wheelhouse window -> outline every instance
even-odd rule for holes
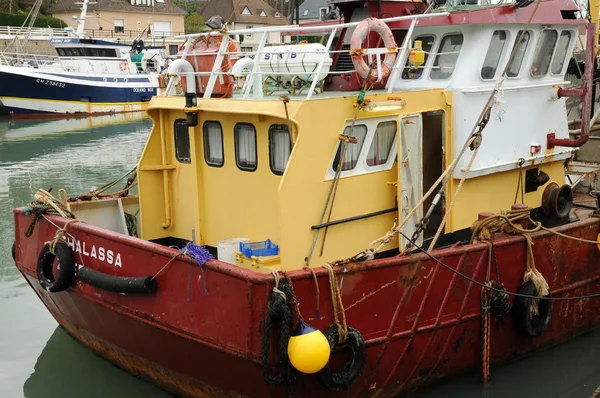
[[[517,77],[519,73],[528,45],[530,38],[530,33],[528,32],[518,31],[513,48],[517,47],[514,57],[510,63],[506,73],[507,77]]]
[[[432,48],[435,41],[435,36],[421,36],[417,37],[413,43],[413,49],[417,41],[421,41],[421,47],[424,52],[424,61],[419,67],[415,69],[411,68],[410,61],[408,58],[402,75],[402,79],[419,79],[422,75],[424,70],[424,66],[427,62],[430,53]]]
[[[358,143],[348,143],[347,148],[345,152],[341,170],[344,171],[351,170],[356,167],[367,133],[367,125],[355,125],[353,130],[351,126],[347,126],[344,130],[344,135],[356,137]],[[334,159],[332,166],[333,171],[336,172],[340,164],[341,155],[343,148],[344,142],[340,140]]]
[[[115,49],[107,48],[57,48],[57,52],[59,56],[74,57],[100,57],[111,58],[118,57],[117,51]]]
[[[538,43],[531,68],[531,75],[534,77],[541,77],[546,75],[548,71],[558,36],[557,30],[544,30],[542,33]]]
[[[375,166],[384,164],[387,162],[393,145],[397,130],[397,121],[386,121],[378,124],[368,153],[366,161],[368,166]]]
[[[224,162],[223,140],[222,127],[219,122],[211,121],[206,121],[203,126],[204,154],[206,163],[210,166],[219,167],[223,166]]]
[[[186,119],[177,119],[174,123],[174,136],[176,155],[177,160],[181,163],[191,163],[191,156],[189,134],[189,128]]]
[[[255,128],[252,124],[244,123],[237,123],[234,128],[235,151],[236,157],[236,164],[240,170],[249,171],[254,171],[257,167],[257,155],[256,132]]]
[[[291,152],[291,143],[288,125],[277,124],[279,125],[272,125],[269,130],[269,141],[270,163],[270,167],[273,173],[277,175],[283,175]]]
[[[452,76],[459,54],[463,44],[463,34],[452,34],[443,37],[431,71],[430,76],[433,79],[447,79]]]
[[[498,66],[505,44],[507,36],[506,31],[498,30],[494,31],[481,71],[481,76],[483,80],[492,79],[495,77]]]
[[[571,39],[571,31],[563,31],[560,35],[557,46],[556,52],[552,61],[551,68],[551,74],[561,74],[564,65],[568,50]]]

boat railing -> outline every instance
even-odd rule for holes
[[[54,65],[62,62],[58,56],[50,55],[29,54],[19,53],[14,53],[0,52],[0,64],[8,66],[18,66],[36,68]]]
[[[3,36],[13,37],[18,36],[41,37],[42,38],[63,37],[67,37],[73,33],[65,29],[57,28],[22,27],[6,26],[0,26],[0,37]]]
[[[232,75],[231,71],[223,71],[223,62],[226,56],[253,56],[255,61],[250,71],[246,76],[241,92],[244,99],[252,98],[257,99],[263,98],[263,84],[266,77],[288,74],[283,72],[261,71],[258,61],[267,54],[272,52],[267,44],[270,33],[303,34],[321,34],[327,37],[324,53],[331,54],[349,52],[349,50],[331,50],[335,35],[343,29],[355,27],[362,22],[358,22],[344,23],[327,25],[298,27],[283,26],[249,29],[243,29],[231,31],[202,33],[178,37],[187,39],[182,52],[179,58],[186,59],[190,53],[191,45],[194,40],[203,37],[222,37],[220,47],[215,57],[214,53],[192,54],[196,56],[212,56],[216,58],[211,72],[194,72],[193,76],[208,76],[209,80],[204,89],[203,98],[210,98],[219,77],[223,75]],[[403,68],[411,46],[414,27],[419,19],[447,17],[449,12],[442,12],[430,14],[421,14],[380,19],[385,23],[407,21],[411,22],[402,44],[397,49],[377,48],[365,49],[363,53],[375,60],[374,70],[378,72],[378,77],[382,77],[382,68],[381,55],[386,54],[392,51],[399,53],[391,71],[389,82],[393,82]],[[234,52],[228,51],[229,39],[242,35],[256,35],[261,35],[257,50],[252,52]],[[324,73],[328,75],[333,74],[346,74],[354,72],[354,70],[342,71],[323,70],[325,65],[326,57],[322,56],[314,70],[304,73],[313,76],[319,76]],[[319,82],[318,78],[306,81],[306,99],[310,99],[315,93]],[[174,87],[170,81],[165,94],[172,95]],[[392,84],[388,83],[388,92],[392,92]],[[313,53],[324,54],[321,50]],[[306,55],[312,51],[305,51]]]

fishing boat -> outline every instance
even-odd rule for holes
[[[0,57],[0,102],[3,110],[12,117],[51,117],[81,115],[97,115],[144,110],[152,96],[160,94],[161,87],[165,88],[165,77],[160,73],[165,70],[167,58],[162,46],[146,46],[141,38],[148,28],[142,31],[132,44],[85,37],[84,26],[89,0],[84,0],[76,31],[72,37],[53,38],[48,42],[57,50],[57,56],[45,56],[16,53],[2,53]]]
[[[189,36],[179,58],[170,65],[167,95],[154,97],[147,108],[154,125],[135,171],[92,192],[74,196],[39,189],[29,205],[14,210],[15,238],[13,253],[17,268],[59,324],[78,341],[115,364],[178,395],[200,397],[398,397],[458,373],[479,370],[488,382],[492,366],[568,340],[600,324],[599,213],[595,190],[580,192],[570,178],[573,156],[587,141],[600,111],[591,112],[599,5],[590,1],[590,20],[580,18],[578,5],[572,0],[521,1],[496,5],[436,3],[426,9],[407,1],[337,1],[344,23],[307,27],[276,27],[212,32]],[[586,59],[583,86],[568,88],[564,77],[580,30],[586,31]],[[253,58],[242,58],[231,66],[231,38],[254,34],[262,38]],[[265,47],[267,35],[323,34],[324,42]],[[582,97],[580,129],[567,121],[566,98]],[[351,70],[336,63],[343,58],[352,60]],[[181,84],[185,95],[175,95],[175,85]]]

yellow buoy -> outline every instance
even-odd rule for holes
[[[302,318],[299,318],[297,326],[288,343],[287,351],[289,359],[294,368],[303,373],[310,374],[318,372],[328,363],[330,355],[330,348],[328,340],[321,331],[305,323]]]

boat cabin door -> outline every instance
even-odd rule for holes
[[[425,194],[439,178],[444,169],[444,153],[445,115],[443,111],[431,111],[421,113],[402,116],[399,121],[400,127],[400,135],[398,141],[398,185],[397,192],[398,202],[399,222],[404,221],[409,214],[420,202]],[[442,199],[433,211],[426,226],[415,242],[419,245],[426,244],[434,236],[441,223],[445,205]],[[435,195],[435,190],[410,218],[401,230],[410,239],[416,230],[416,225],[428,211]],[[400,236],[400,251],[404,249],[408,243],[404,237]]]
[[[423,170],[422,148],[423,142],[423,131],[422,118],[421,114],[415,114],[401,117],[399,122],[400,124],[398,144],[398,183],[397,187],[398,207],[398,222],[402,223],[414,207],[419,203],[423,196],[422,180]],[[406,223],[402,229],[403,233],[410,238],[416,230],[416,224],[423,218],[423,207],[421,206],[410,218]],[[406,239],[400,235],[399,238],[399,250],[402,251],[408,243]],[[422,234],[416,243],[420,245],[423,239]]]

